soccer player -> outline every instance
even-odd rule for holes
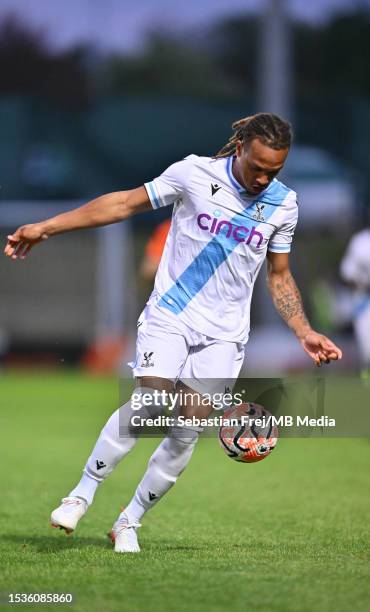
[[[115,223],[141,212],[174,204],[171,227],[149,301],[139,319],[136,356],[133,372],[136,382],[135,392],[143,395],[158,390],[185,390],[203,398],[206,380],[216,390],[225,389],[225,382],[238,377],[249,332],[250,305],[254,283],[266,255],[268,263],[268,283],[275,307],[296,336],[299,343],[317,366],[341,358],[342,352],[332,341],[312,329],[305,315],[300,294],[289,268],[289,254],[298,214],[296,194],[276,178],[288,155],[292,136],[290,124],[273,114],[261,113],[234,122],[231,140],[213,157],[189,156],[171,166],[159,177],[134,190],[111,193],[98,198],[79,208],[39,223],[24,226],[8,237],[5,254],[14,259],[23,259],[35,244],[63,232]],[[138,552],[137,529],[144,514],[166,494],[189,462],[199,435],[199,427],[182,425],[180,419],[175,422],[150,459],[147,470],[132,499],[114,523],[111,534],[117,552]],[[113,414],[105,425],[85,466],[81,480],[50,516],[53,525],[72,532],[93,501],[97,488],[136,443],[138,434],[132,424],[132,399]],[[189,400],[180,405],[177,415],[207,417],[213,406]],[[144,410],[143,415],[155,415],[158,408],[155,401]]]
[[[370,381],[370,263],[370,226],[358,232],[352,237],[350,241],[340,266],[340,272],[343,279],[352,289],[355,306],[353,312],[353,325],[355,337],[359,352],[362,372],[361,375],[364,380]]]

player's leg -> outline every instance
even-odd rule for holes
[[[52,526],[60,527],[69,532],[73,531],[79,521],[93,501],[97,488],[109,475],[123,458],[136,444],[140,431],[137,427],[132,427],[131,420],[133,415],[146,417],[158,415],[163,408],[156,399],[151,406],[142,407],[139,411],[133,411],[132,398],[112,415],[102,430],[91,454],[85,466],[81,480],[51,515]],[[188,346],[184,336],[179,328],[173,327],[168,319],[162,320],[153,309],[146,308],[141,319],[137,341],[137,353],[134,374],[140,376],[140,388],[136,388],[134,393],[144,393],[148,395],[156,389],[168,391],[173,388],[173,382],[178,376],[187,358]],[[167,374],[171,380],[166,380]]]
[[[140,521],[145,512],[155,505],[169,490],[175,483],[188,464],[190,460],[202,428],[194,426],[181,426],[176,423],[171,429],[168,436],[164,438],[152,455],[149,461],[147,470],[137,488],[134,497],[128,505],[121,513],[113,526],[110,536],[115,545],[115,552],[139,552],[140,548],[137,541],[136,528],[140,526]],[[189,388],[181,386],[181,390],[188,398],[187,404],[182,405],[179,413],[186,417],[194,415],[194,407],[198,404],[197,415],[206,418],[212,411],[212,406],[200,405],[199,401],[200,395]],[[176,392],[180,392],[180,386],[176,386]],[[190,402],[189,397],[194,396],[194,401]]]
[[[370,298],[366,298],[361,305],[361,307],[354,320],[354,329],[356,341],[359,351],[361,367],[361,377],[367,384],[370,379]]]
[[[163,440],[150,459],[147,470],[135,493],[134,497],[121,514],[113,527],[112,534],[116,540],[115,551],[120,552],[138,552],[139,548],[133,530],[127,529],[127,525],[137,526],[145,513],[155,505],[175,483],[189,462],[198,439],[200,428],[175,425],[171,430],[170,435]],[[180,378],[187,383],[182,382],[176,387],[176,391],[184,390],[188,399],[179,408],[179,412],[187,418],[195,416],[206,418],[214,409],[203,400],[202,395],[210,390],[211,394],[225,390],[225,381],[230,387],[230,380],[236,380],[244,359],[244,348],[236,344],[211,341],[201,348],[197,347],[190,353]]]
[[[84,468],[82,477],[74,489],[62,500],[62,504],[52,512],[51,519],[52,526],[62,528],[69,534],[76,528],[77,524],[92,503],[96,492],[99,486],[113,471],[118,464],[134,447],[140,434],[140,428],[132,426],[131,420],[134,414],[142,419],[158,416],[162,409],[161,405],[153,398],[153,403],[137,410],[133,410],[137,396],[144,393],[148,398],[152,394],[153,389],[149,382],[148,387],[136,387],[130,400],[113,413],[103,428],[91,453]],[[169,381],[163,381],[161,386],[170,389],[174,385]]]

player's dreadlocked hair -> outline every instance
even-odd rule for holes
[[[215,156],[215,158],[223,158],[234,154],[236,150],[236,144],[238,140],[242,141],[244,146],[248,145],[252,140],[256,138],[263,144],[273,149],[278,150],[290,147],[292,139],[292,128],[290,124],[276,115],[269,113],[260,113],[235,121],[232,125],[234,133],[230,138],[227,144],[225,144]]]

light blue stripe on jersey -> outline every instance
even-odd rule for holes
[[[175,314],[181,313],[198,292],[203,288],[219,267],[228,257],[240,243],[240,242],[231,236],[227,238],[226,233],[222,233],[222,228],[221,233],[213,237],[188,267],[184,271],[168,291],[159,300],[158,305],[167,308]],[[251,210],[252,206],[237,214],[229,222],[235,226],[242,225],[250,230],[254,226],[259,225],[259,222],[250,217],[247,213]],[[274,194],[275,206],[277,205],[278,195],[280,193],[280,203],[284,200],[287,194],[287,188],[278,181],[270,185]],[[266,221],[276,209],[273,205],[264,210],[264,220]],[[257,198],[253,203],[253,206],[261,200]]]
[[[160,202],[155,190],[155,186],[153,182],[148,182],[150,183],[145,183],[145,186],[149,188],[149,193],[152,204],[154,209],[160,208]]]
[[[272,252],[289,252],[291,249],[291,243],[287,244],[286,243],[284,244],[274,245],[276,244],[269,243],[268,250]]]

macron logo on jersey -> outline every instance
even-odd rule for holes
[[[200,213],[197,218],[197,224],[202,231],[207,231],[217,236],[225,227],[226,231],[222,231],[226,238],[231,238],[237,242],[250,245],[253,239],[255,239],[254,245],[255,243],[258,249],[263,241],[263,236],[258,230],[257,232],[255,226],[249,229],[243,225],[238,225],[226,220],[219,218],[219,211],[215,211],[215,216],[213,217],[207,213]]]

